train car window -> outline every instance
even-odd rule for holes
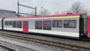
[[[35,29],[42,29],[42,21],[35,21]]]
[[[25,28],[25,21],[23,24],[23,28]]]
[[[52,26],[55,27],[62,27],[62,20],[53,20],[52,22]]]
[[[22,28],[22,21],[18,21],[17,24],[18,22],[18,28]]]
[[[26,21],[26,28],[28,28],[28,23]]]
[[[12,25],[12,21],[9,21],[9,25]]]
[[[51,30],[51,21],[43,21],[43,29],[47,30]]]
[[[13,21],[13,27],[16,28],[17,28],[16,21]]]
[[[5,21],[5,25],[8,25],[8,21]]]
[[[76,20],[64,20],[64,28],[76,28]]]

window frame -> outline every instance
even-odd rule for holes
[[[63,21],[62,20],[52,20],[52,27],[57,28],[62,28],[63,27]],[[58,21],[58,25],[59,23],[59,21],[61,21],[62,26],[53,26],[53,21]]]
[[[17,21],[17,28],[22,28],[22,21]],[[19,23],[21,23],[19,24]],[[20,25],[20,26],[19,26]]]
[[[17,27],[17,21],[13,21],[13,28],[18,28]],[[16,26],[15,23],[14,22],[16,22]],[[15,26],[16,27],[14,27],[14,26]]]
[[[76,28],[77,27],[77,23],[76,20],[64,20],[63,23],[63,27],[66,28]],[[70,21],[68,22],[73,21],[75,21],[75,27],[65,27],[64,22],[66,21]]]
[[[9,24],[9,22],[10,21],[5,21],[5,25],[10,25]],[[7,24],[6,23],[7,22]]]
[[[12,21],[8,21],[8,25],[12,25]],[[11,22],[11,23],[10,24],[10,22]]]
[[[35,21],[35,29],[42,29],[42,28],[43,24],[42,26],[43,22],[39,20],[40,21]],[[39,26],[36,26],[36,22],[41,22],[41,24],[40,26],[39,24],[40,28],[36,28]]]
[[[43,23],[43,30],[51,30],[52,27],[51,24],[52,21],[50,20],[44,20]],[[48,21],[50,22],[50,28],[44,28],[44,22],[45,22]]]

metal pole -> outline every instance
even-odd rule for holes
[[[25,5],[19,4],[19,0],[17,6],[18,4],[18,18],[19,16],[19,6],[27,7],[28,8],[35,9],[35,16],[37,16],[37,7],[33,8],[34,7],[30,7]]]
[[[19,0],[17,6],[18,4],[18,18],[19,16]]]
[[[37,7],[35,7],[35,16],[37,16]]]

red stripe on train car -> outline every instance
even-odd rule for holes
[[[68,14],[58,15],[54,15],[44,16],[40,16],[28,17],[20,17],[8,18],[4,18],[7,19],[19,19],[30,18],[43,18],[54,17],[58,17],[69,16],[79,16],[81,14],[78,13],[76,14]]]
[[[89,35],[87,35],[89,39],[90,37],[90,17],[88,16],[87,15],[88,19],[88,32],[87,30],[88,34]]]

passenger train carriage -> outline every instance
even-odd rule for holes
[[[78,14],[67,14],[63,15],[58,15],[46,16],[42,16],[28,17],[22,17],[8,18],[4,18],[3,21],[3,30],[16,31],[18,31],[26,33],[37,33],[49,35],[56,35],[66,37],[76,38],[85,37],[90,38],[90,33],[89,35],[90,31],[90,26],[89,22],[90,24],[90,20],[89,16],[85,16],[83,17],[82,15]]]

